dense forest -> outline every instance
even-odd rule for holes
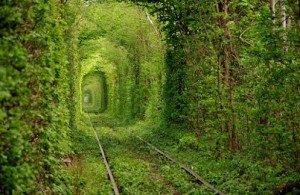
[[[0,194],[113,194],[112,188],[99,155],[99,149],[94,134],[101,140],[121,194],[257,194],[300,194],[300,21],[300,0],[288,0],[251,1],[243,0],[99,0],[1,0],[0,5]],[[221,191],[216,193],[204,182],[197,182],[182,170],[183,163]],[[181,163],[181,167],[165,160],[157,152],[146,147],[149,141]]]

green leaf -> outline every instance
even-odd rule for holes
[[[4,119],[7,115],[6,112],[4,112],[1,108],[0,111],[0,121]]]

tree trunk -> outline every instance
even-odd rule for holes
[[[276,1],[274,0],[270,0],[270,7],[272,18],[272,23],[275,24],[275,20],[276,14],[275,16],[276,12],[276,9],[275,4],[276,6]]]
[[[225,32],[223,38],[226,42],[226,43],[223,47],[221,53],[221,66],[223,74],[223,90],[225,95],[224,100],[222,112],[227,109],[231,115],[231,117],[225,116],[225,129],[228,133],[229,140],[229,144],[231,151],[235,151],[236,147],[236,137],[235,133],[236,129],[236,118],[234,104],[234,79],[233,74],[230,74],[230,65],[232,62],[232,57],[231,42],[230,44],[231,38],[231,33],[227,26],[226,16],[228,16],[228,0],[224,0],[223,3],[218,3],[217,7],[217,11],[221,13],[222,13],[222,15],[219,19],[219,27],[224,29]],[[226,115],[228,115],[228,112],[225,112]]]
[[[287,39],[287,35],[285,31],[286,31],[287,25],[286,10],[286,9],[285,5],[284,0],[279,0],[280,5],[280,9],[281,21],[283,31],[282,36],[284,43],[283,48],[283,52],[287,52],[288,50],[288,46],[286,45]]]
[[[230,95],[230,105],[232,117],[232,124],[230,138],[230,147],[232,151],[235,151],[236,147],[236,121],[237,117],[235,112],[234,99],[234,78],[233,71],[232,69],[232,73],[230,81],[230,87],[229,91]]]
[[[286,30],[287,23],[286,16],[286,9],[285,5],[284,0],[279,0],[280,4],[280,9],[281,21],[283,30]]]

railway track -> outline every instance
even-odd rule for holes
[[[98,143],[101,155],[103,159],[107,172],[109,176],[109,178],[112,184],[113,190],[115,195],[119,195],[120,194],[115,180],[111,170],[106,156],[103,148],[96,131],[95,130],[95,129],[91,120],[90,115],[89,117],[89,121],[94,133],[96,139]]]
[[[203,178],[200,176],[190,168],[187,166],[181,163],[177,160],[159,149],[157,147],[141,138],[141,137],[136,135],[131,132],[130,132],[129,136],[130,136],[140,141],[140,142],[145,144],[150,148],[155,151],[159,154],[164,158],[175,164],[179,165],[181,169],[182,169],[196,180],[207,187],[208,188],[216,194],[224,195],[224,193],[223,192],[219,190]],[[120,193],[116,180],[111,169],[108,161],[103,147],[101,143],[90,116],[89,117],[89,122],[99,146],[100,153],[105,165],[107,172],[108,175],[112,185],[113,191],[115,195],[119,195]]]

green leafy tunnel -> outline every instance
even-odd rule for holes
[[[78,43],[79,41],[78,53],[73,57],[79,60],[75,63],[77,72],[74,78],[77,84],[74,87],[76,103],[75,108],[77,114],[75,118],[80,116],[82,111],[88,113],[105,113],[124,121],[128,122],[132,120],[146,118],[148,114],[153,114],[150,110],[162,105],[160,97],[162,93],[164,74],[164,53],[161,39],[156,27],[151,24],[146,16],[146,11],[142,9],[123,3],[104,3],[94,5],[93,10],[86,9],[84,13],[85,18],[78,30]],[[97,27],[101,24],[101,28]]]
[[[0,4],[0,194],[81,194],[85,184],[64,163],[73,157],[80,167],[85,151],[93,151],[88,121],[89,115],[96,124],[102,123],[108,128],[103,128],[109,136],[104,137],[113,154],[118,154],[128,162],[118,164],[126,167],[131,163],[130,154],[136,158],[132,162],[143,167],[150,167],[148,174],[159,187],[181,187],[183,194],[194,189],[189,182],[179,181],[176,175],[169,172],[169,166],[163,166],[164,177],[157,176],[148,156],[135,156],[128,148],[126,156],[116,148],[121,139],[129,149],[140,147],[124,135],[127,127],[189,164],[228,194],[270,194],[299,193],[300,177],[299,171],[300,147],[300,55],[299,51],[300,29],[300,2],[296,0],[272,0],[268,1],[224,0],[211,1],[197,0],[42,0],[2,0]],[[121,173],[125,186],[133,184],[126,172]],[[158,180],[167,177],[174,182],[173,186]],[[139,153],[147,154],[141,146]],[[178,194],[175,188],[172,194]],[[150,192],[152,184],[148,184]]]

